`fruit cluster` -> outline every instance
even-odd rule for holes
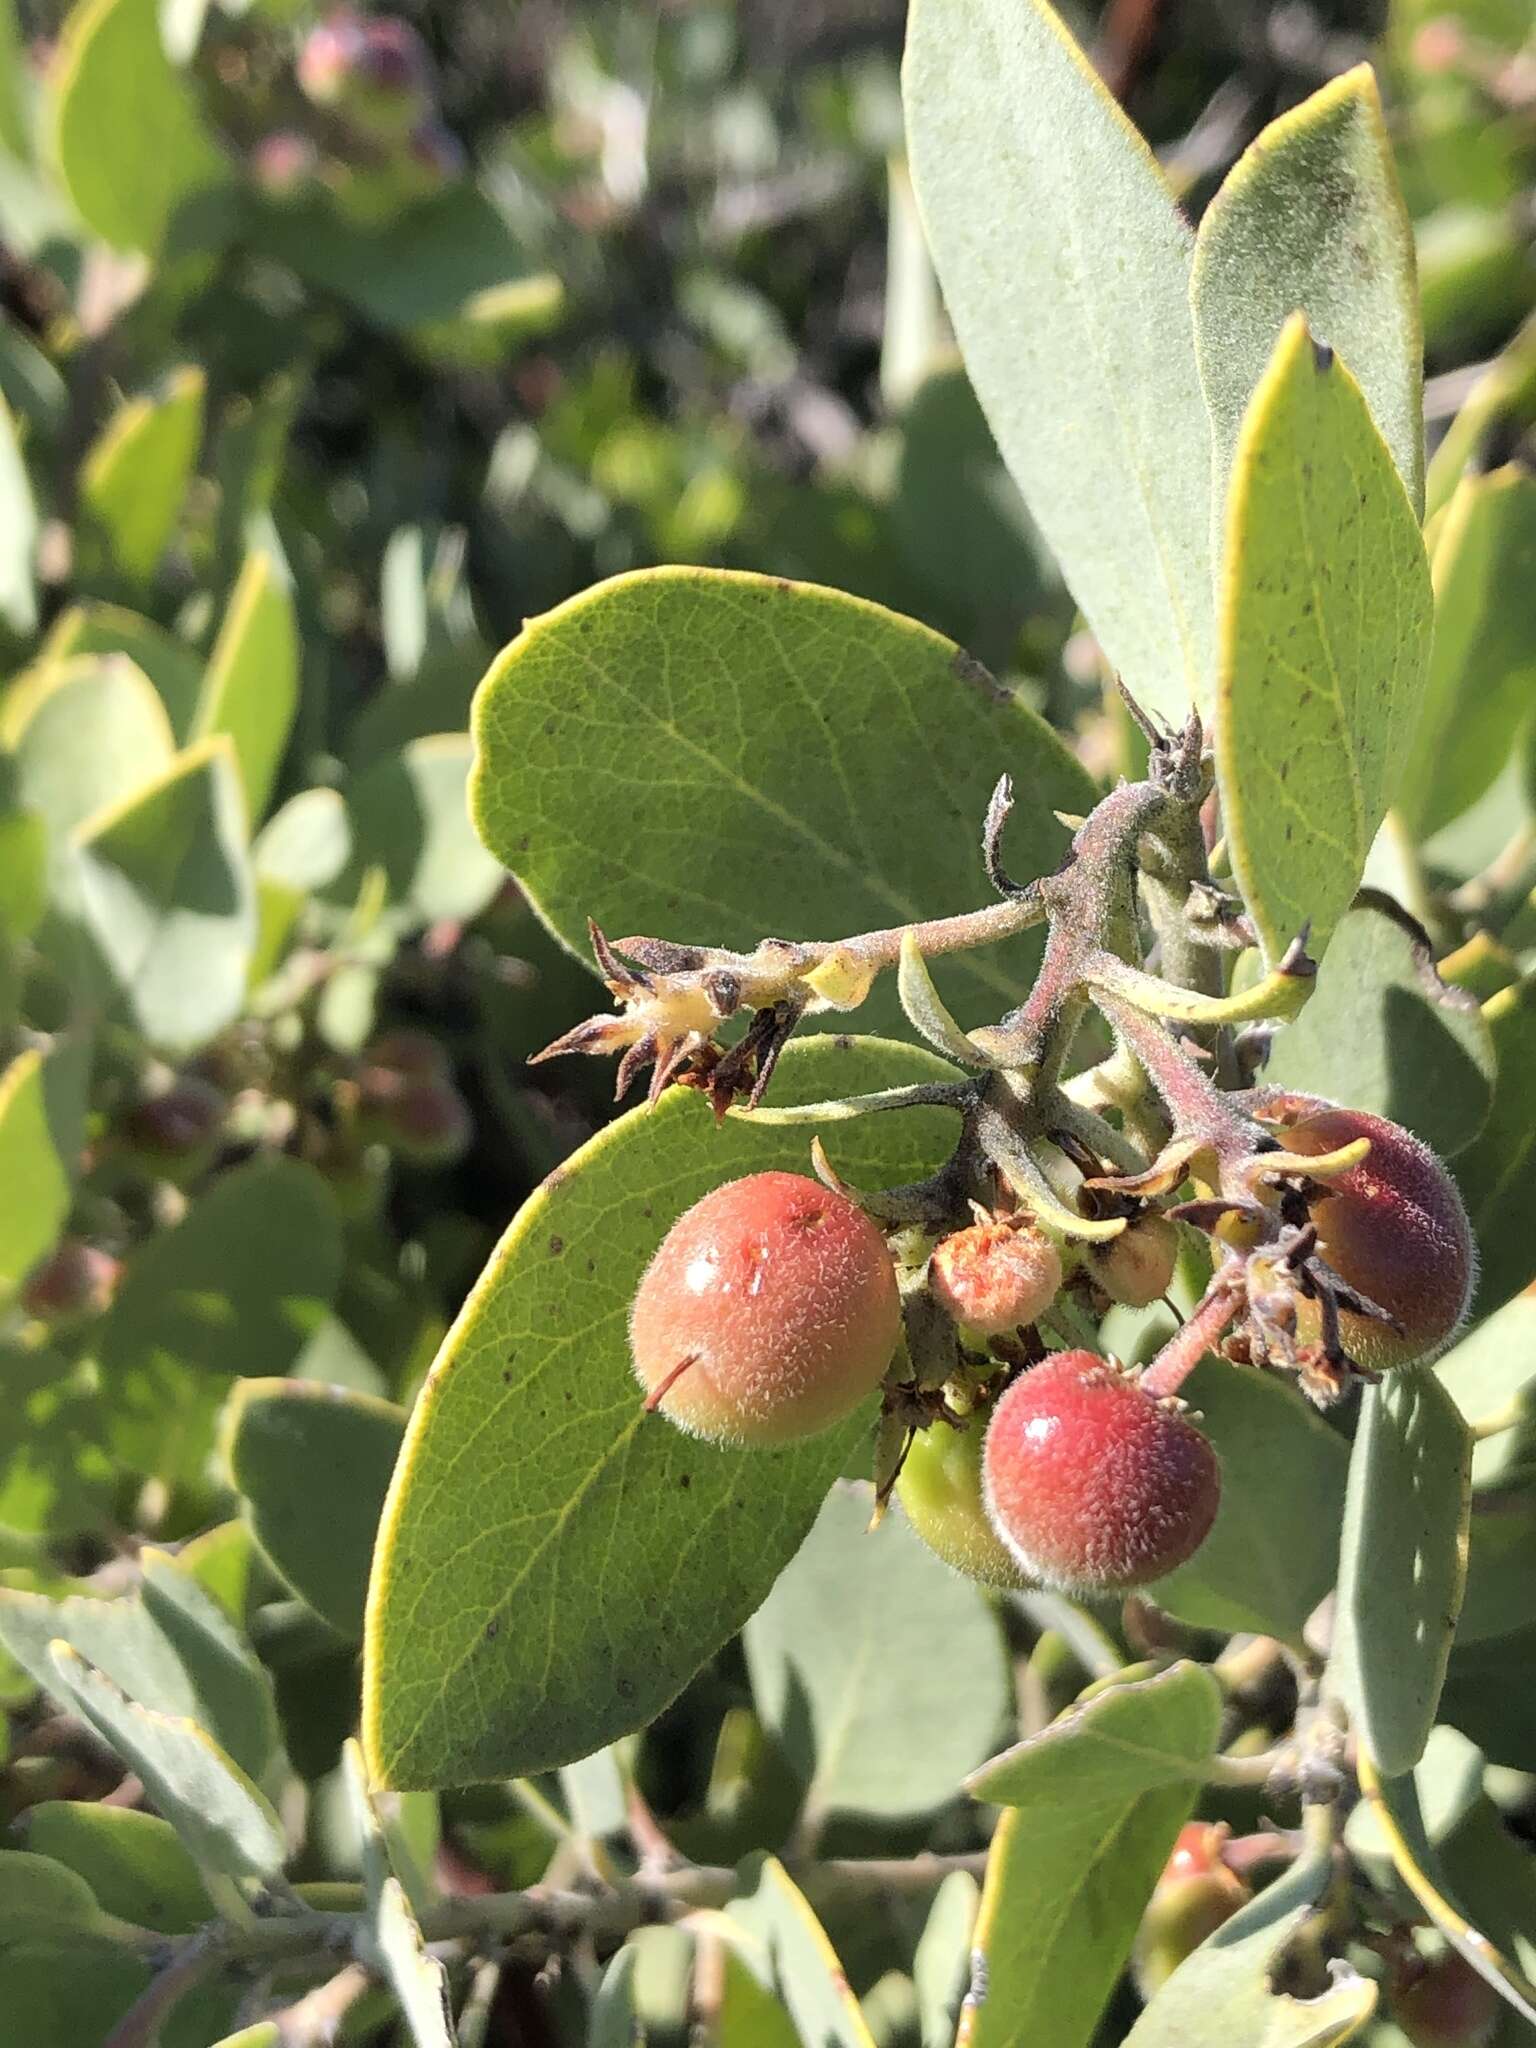
[[[294,76],[303,102],[302,124],[273,129],[259,139],[250,156],[253,180],[269,199],[286,206],[320,192],[360,225],[387,219],[401,206],[463,176],[466,166],[464,149],[440,117],[432,59],[418,31],[400,17],[365,15],[342,5],[307,33],[298,51]]]
[[[639,1285],[631,1324],[633,1360],[650,1406],[696,1435],[739,1444],[778,1444],[827,1428],[882,1393],[874,1473],[880,1506],[894,1489],[930,1547],[976,1579],[1117,1594],[1161,1578],[1193,1556],[1216,1520],[1222,1484],[1217,1454],[1178,1394],[1202,1356],[1291,1373],[1319,1406],[1338,1400],[1351,1384],[1432,1356],[1465,1315],[1474,1275],[1473,1243],[1454,1183],[1422,1142],[1382,1117],[1254,1083],[1267,1034],[1228,1029],[1294,1014],[1316,973],[1299,940],[1270,971],[1223,995],[1220,950],[1254,943],[1243,906],[1209,881],[1202,816],[1211,782],[1197,719],[1176,737],[1153,733],[1148,780],[1113,790],[1081,825],[1058,873],[1021,888],[1002,869],[998,844],[1011,797],[1005,777],[985,823],[983,863],[1004,902],[960,917],[824,945],[766,941],[751,954],[594,934],[594,951],[620,1013],[588,1019],[549,1051],[622,1052],[620,1088],[649,1063],[652,1099],[672,1081],[705,1089],[717,1108],[783,1126],[940,1103],[962,1119],[954,1154],[928,1181],[888,1190],[851,1190],[813,1146],[819,1180],[765,1172],[717,1189],[676,1222]],[[803,1014],[855,1008],[889,966],[913,1027],[962,1071],[958,1079],[802,1108],[761,1105],[778,1053]],[[1042,968],[1029,998],[996,1025],[965,1032],[944,1008],[924,956],[992,941],[1042,921],[1049,927]],[[1209,1283],[1160,1353],[1138,1374],[1089,1347],[1111,1302],[1142,1309],[1167,1297],[1182,1261],[1185,1281]],[[1088,1073],[1061,1080],[1078,1024],[1091,1005],[1112,1029],[1115,1053]],[[1163,957],[1191,963],[1188,988],[1147,971],[1148,916]],[[717,1027],[743,1011],[751,1017],[734,1045],[716,1043]]]

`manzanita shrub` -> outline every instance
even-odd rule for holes
[[[606,328],[642,332],[647,132],[595,26],[550,63],[551,125],[478,172],[449,115],[474,110],[462,67],[403,18],[85,0],[34,77],[0,7],[0,198],[24,309],[0,353],[0,1054],[0,1800],[0,2036],[52,2048],[275,2048],[318,2041],[843,2048],[1510,2046],[1536,2036],[1536,1461],[1536,894],[1536,486],[1520,456],[1536,395],[1508,194],[1535,99],[1519,9],[1396,10],[1387,51],[1408,106],[1400,174],[1371,68],[1346,69],[1266,125],[1211,192],[1211,114],[1164,169],[1046,0],[912,0],[881,371],[891,428],[840,480],[795,484],[681,399],[693,363],[793,363],[765,296],[718,267],[728,194],[658,229],[692,333],[584,355]],[[381,641],[393,686],[352,705],[372,523],[412,464],[453,460],[368,418],[391,378],[462,453],[511,360],[530,421],[496,434],[477,543],[397,525],[387,542]],[[720,97],[727,11],[646,25],[659,102]],[[1425,329],[1432,350],[1499,345],[1425,467]],[[884,179],[868,77],[823,118]],[[534,616],[494,661],[474,609],[487,588]],[[570,240],[542,241],[532,164],[559,195]],[[698,123],[648,138],[696,174]],[[587,149],[601,176],[560,184],[561,151]],[[964,366],[934,350],[940,293]],[[177,365],[111,406],[111,383]],[[658,388],[687,424],[640,418]]]

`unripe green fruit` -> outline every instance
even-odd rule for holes
[[[1159,1300],[1170,1286],[1178,1258],[1179,1238],[1177,1227],[1165,1217],[1149,1213],[1132,1220],[1121,1235],[1090,1250],[1088,1261],[1092,1274],[1114,1302],[1133,1308],[1144,1308]]]
[[[1142,1998],[1148,2000],[1194,1950],[1252,1898],[1251,1888],[1221,1862],[1220,1849],[1229,1832],[1224,1825],[1191,1821],[1182,1830],[1140,1923],[1132,1955],[1132,1975]]]
[[[1333,1106],[1313,1097],[1294,1095],[1273,1099],[1259,1113],[1280,1126],[1279,1136],[1286,1149],[1313,1157],[1333,1152],[1364,1136],[1372,1148],[1361,1164],[1332,1179],[1308,1204],[1321,1255],[1347,1284],[1397,1318],[1401,1330],[1345,1309],[1340,1330],[1349,1356],[1367,1370],[1383,1370],[1413,1362],[1439,1351],[1465,1317],[1475,1279],[1475,1250],[1465,1210],[1453,1181],[1434,1153],[1403,1127],[1367,1112]],[[1304,1343],[1317,1343],[1322,1331],[1318,1305],[1303,1298],[1297,1301],[1297,1333]]]
[[[1173,1403],[1155,1399],[1116,1366],[1085,1350],[1056,1353],[1015,1380],[997,1401],[983,1453],[984,1492],[991,1523],[1026,1572],[1043,1584],[1081,1595],[1125,1591],[1164,1576],[1193,1555],[1209,1532],[1220,1501],[1220,1470],[1211,1444]]]
[[[982,1457],[986,1419],[985,1412],[971,1416],[959,1430],[941,1422],[919,1432],[908,1449],[895,1490],[913,1530],[940,1559],[970,1579],[1001,1588],[1020,1589],[1034,1586],[988,1520],[982,1489]]]
[[[639,1284],[631,1315],[631,1344],[635,1373],[655,1406],[678,1426],[702,1438],[746,1444],[778,1444],[814,1434],[849,1415],[878,1385],[897,1345],[901,1323],[899,1297],[890,1256],[879,1230],[851,1201],[806,1177],[771,1171],[729,1183],[696,1203],[671,1228]]]
[[[1388,2001],[1392,2018],[1415,2048],[1484,2048],[1494,2038],[1503,2004],[1491,1985],[1458,1953],[1449,1949],[1431,1960],[1416,1959],[1400,1967],[1390,1980]]]
[[[1004,1219],[978,1223],[950,1235],[936,1247],[929,1265],[929,1286],[934,1297],[955,1321],[985,1336],[1001,1335],[1034,1321],[1052,1303],[1062,1283],[1062,1264],[1054,1243],[1029,1220]]]

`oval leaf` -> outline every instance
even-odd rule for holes
[[[1413,510],[1356,383],[1343,364],[1315,346],[1300,316],[1288,322],[1245,416],[1234,459],[1226,527],[1215,748],[1231,861],[1271,962],[1310,919],[1317,951],[1351,903],[1378,827],[1401,782],[1419,711],[1429,655],[1431,608],[1428,567]]]
[[[188,366],[167,377],[159,393],[126,401],[87,455],[80,475],[79,575],[88,583],[143,585],[150,581],[175,529],[201,438],[205,392],[203,371]]]
[[[1496,1063],[1493,1100],[1481,1134],[1456,1159],[1456,1174],[1481,1257],[1473,1315],[1485,1315],[1525,1287],[1536,1273],[1536,1243],[1529,1224],[1536,1197],[1536,975],[1532,975],[1491,997],[1482,1010],[1491,1034]]]
[[[964,2048],[1026,2048],[1047,2041],[1055,2048],[1078,2048],[1089,2040],[1129,1954],[1141,1915],[1181,1827],[1192,1812],[1217,1742],[1221,1711],[1220,1689],[1205,1668],[1185,1662],[1146,1680],[1110,1688],[976,1774],[970,1783],[975,1796],[1008,1804],[989,1855],[974,1943],[985,1966],[966,2001],[958,2039]]]
[[[909,20],[903,87],[912,175],[937,271],[971,379],[1002,453],[1109,661],[1148,709],[1178,722],[1192,702],[1208,701],[1214,665],[1210,544],[1210,426],[1197,371],[1188,290],[1192,239],[1153,156],[1045,0],[915,0]]]
[[[22,1053],[0,1073],[0,1303],[4,1303],[54,1243],[68,1215],[71,1197],[68,1173],[57,1152],[51,1130],[41,1053],[34,1050]]]
[[[491,668],[476,698],[472,812],[486,846],[517,875],[563,942],[584,954],[589,915],[607,930],[749,948],[766,936],[828,939],[971,908],[985,896],[978,837],[1000,769],[1011,771],[1019,801],[1009,825],[1008,862],[1022,876],[1054,869],[1066,843],[1052,809],[1082,810],[1092,797],[1087,777],[1054,733],[937,634],[876,606],[825,589],[721,571],[659,570],[613,579],[532,623]],[[935,963],[950,998],[991,1015],[1023,995],[1037,943],[1032,938]],[[894,1026],[899,1015],[892,989],[878,989],[866,1016]]]
[[[1388,1777],[1411,1770],[1421,1756],[1434,1722],[1465,1583],[1470,1492],[1470,1439],[1465,1425],[1441,1383],[1428,1371],[1403,1370],[1364,1390],[1346,1497],[1330,1679],[1370,1752]]]
[[[262,551],[249,555],[235,586],[203,681],[192,726],[193,739],[224,733],[231,739],[245,799],[247,820],[254,826],[263,819],[298,704],[300,649],[292,599],[271,557]]]
[[[391,1403],[335,1386],[292,1380],[245,1380],[234,1391],[225,1418],[224,1456],[260,1549],[292,1589],[341,1634],[354,1641],[361,1638],[368,1574],[379,1517],[405,1427],[405,1412]]]
[[[447,1339],[413,1414],[380,1529],[365,1638],[364,1735],[372,1776],[387,1784],[430,1787],[519,1774],[580,1758],[653,1717],[761,1602],[810,1527],[827,1487],[864,1431],[863,1421],[782,1450],[733,1450],[689,1440],[659,1416],[644,1417],[627,1350],[627,1310],[642,1271],[673,1219],[717,1184],[753,1170],[805,1168],[806,1135],[733,1120],[717,1131],[696,1094],[673,1089],[655,1109],[623,1116],[550,1177],[519,1213]],[[936,1077],[950,1071],[931,1055],[874,1041],[815,1039],[788,1048],[779,1071],[784,1092],[804,1098]],[[852,1179],[900,1183],[936,1166],[953,1140],[954,1118],[922,1109],[846,1127],[838,1165]]]
[[[939,1561],[894,1508],[877,1530],[869,1531],[874,1496],[866,1486],[842,1485],[830,1495],[810,1535],[745,1631],[745,1647],[756,1709],[805,1785],[812,1814],[922,1815],[955,1797],[961,1777],[982,1759],[1008,1717],[1010,1698],[1002,1637],[983,1593]]]
[[[1268,125],[1234,166],[1200,221],[1191,281],[1198,361],[1213,424],[1218,520],[1245,409],[1287,319],[1298,311],[1350,367],[1417,510],[1423,505],[1422,339],[1412,236],[1371,67],[1359,64]]]
[[[875,2044],[832,1944],[806,1899],[775,1856],[750,1858],[742,1874],[750,1888],[726,1909],[729,1918],[748,1937],[740,1949],[763,1984],[780,1997],[803,2041],[825,2048],[875,2048]]]

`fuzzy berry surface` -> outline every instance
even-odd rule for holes
[[[1210,1443],[1181,1411],[1144,1393],[1132,1378],[1091,1352],[1076,1350],[1054,1354],[1015,1380],[999,1399],[987,1434],[983,1460],[984,1491],[991,1522],[1027,1574],[1063,1591],[1085,1594],[1126,1590],[1163,1577],[1194,1554],[1210,1530],[1220,1502],[1220,1468]]]
[[[1088,1263],[1095,1277],[1114,1301],[1133,1308],[1144,1308],[1159,1300],[1171,1285],[1179,1252],[1178,1227],[1163,1216],[1145,1215],[1134,1219],[1120,1236],[1093,1250]]]
[[[953,1234],[937,1245],[930,1262],[929,1283],[932,1293],[953,1320],[988,1336],[1002,1334],[1034,1321],[1051,1304],[1062,1283],[1062,1264],[1055,1245],[1037,1228],[1027,1222],[993,1221],[977,1223]]]
[[[1475,1249],[1466,1213],[1455,1184],[1434,1152],[1403,1127],[1372,1113],[1325,1104],[1316,1098],[1295,1095],[1263,1109],[1264,1118],[1280,1123],[1286,1148],[1311,1157],[1335,1151],[1364,1136],[1371,1146],[1363,1162],[1333,1179],[1308,1204],[1318,1230],[1320,1253],[1348,1285],[1394,1315],[1401,1330],[1347,1310],[1341,1313],[1341,1331],[1348,1354],[1368,1370],[1390,1369],[1434,1354],[1451,1338],[1467,1311],[1476,1277]],[[1298,1313],[1300,1333],[1310,1342],[1319,1334],[1316,1304],[1301,1302]]]
[[[631,1346],[636,1375],[649,1395],[662,1388],[658,1410],[680,1427],[703,1438],[772,1445],[814,1434],[847,1416],[879,1383],[897,1345],[902,1317],[892,1260],[877,1226],[848,1199],[803,1176],[771,1171],[728,1183],[690,1208],[670,1230],[641,1281],[631,1313]]]

